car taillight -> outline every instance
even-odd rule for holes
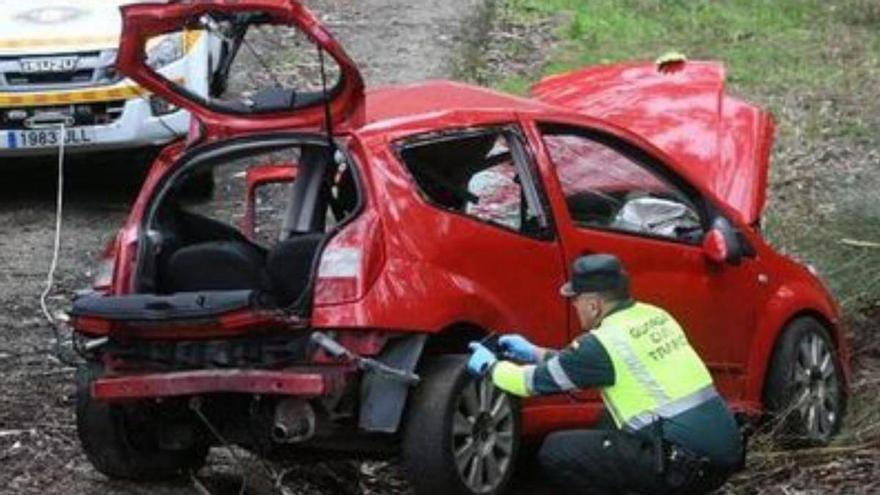
[[[105,247],[97,266],[93,280],[92,285],[93,290],[100,292],[110,292],[113,279],[115,263],[118,251],[117,247],[121,233],[120,231]]]
[[[384,262],[384,242],[381,224],[375,214],[367,212],[348,225],[327,244],[321,255],[315,288],[315,306],[331,305],[354,302],[363,297],[378,275]]]
[[[93,290],[100,292],[110,292],[113,277],[115,258],[103,258],[98,264],[92,285]]]

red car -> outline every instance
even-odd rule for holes
[[[78,430],[84,449],[97,469],[112,477],[142,479],[168,476],[201,466],[210,445],[239,444],[267,457],[305,451],[399,454],[418,494],[496,494],[509,482],[520,444],[559,429],[589,427],[603,415],[603,405],[594,391],[519,402],[464,374],[466,344],[512,330],[546,347],[562,347],[580,332],[576,318],[558,290],[574,257],[587,253],[614,253],[627,265],[637,298],[666,308],[683,324],[726,398],[745,420],[773,413],[783,417],[783,430],[813,442],[826,442],[839,428],[846,401],[849,349],[837,306],[813,270],[774,251],[760,235],[774,125],[768,113],[725,93],[723,66],[708,62],[642,63],[589,68],[544,80],[525,99],[463,84],[441,81],[366,90],[356,66],[321,24],[295,0],[214,0],[126,6],[118,69],[145,88],[195,116],[188,141],[171,144],[156,161],[127,222],[111,246],[93,294],[76,300],[71,313],[79,347],[89,360],[78,375]],[[222,65],[232,77],[224,97],[206,100],[154,72],[144,61],[145,48],[161,34],[205,30],[228,41]],[[219,180],[211,199],[196,201],[186,195],[187,181],[209,172]],[[255,52],[284,28],[306,41],[289,41],[287,52]],[[274,57],[284,57],[295,78],[263,74]],[[240,92],[234,77],[256,72],[265,87]],[[250,70],[235,67],[241,57],[251,57]]]

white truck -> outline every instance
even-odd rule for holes
[[[0,164],[12,157],[42,155],[55,153],[63,137],[68,152],[99,151],[136,148],[164,144],[188,132],[189,115],[119,75],[114,67],[122,26],[119,6],[136,2],[120,0],[0,0]],[[145,56],[149,65],[168,79],[199,95],[211,95],[217,63],[221,58],[224,43],[200,30],[169,33],[148,42]]]

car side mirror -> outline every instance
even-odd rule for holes
[[[247,171],[245,176],[246,182],[246,188],[245,209],[242,221],[242,233],[249,239],[254,240],[256,236],[255,232],[257,213],[256,209],[257,205],[257,190],[262,187],[271,184],[280,184],[291,183],[295,180],[297,171],[297,165],[292,163],[290,164],[279,164],[263,165],[251,168]]]
[[[743,254],[743,250],[735,228],[726,218],[718,217],[713,223],[712,227],[704,238],[702,246],[703,251],[707,259],[712,262],[718,264],[727,263],[733,265],[738,265],[742,260]]]

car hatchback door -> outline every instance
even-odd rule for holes
[[[211,139],[272,130],[317,130],[348,125],[357,120],[363,109],[364,85],[358,69],[339,44],[312,13],[295,0],[208,0],[192,2],[173,0],[165,4],[138,4],[122,7],[123,33],[117,63],[119,71],[137,82],[164,102],[188,110],[201,124],[195,128]],[[174,55],[175,46],[185,46],[200,36],[211,36],[210,90],[205,98],[186,89],[183,82],[166,79],[155,69]],[[182,37],[182,43],[168,43],[173,37]]]

